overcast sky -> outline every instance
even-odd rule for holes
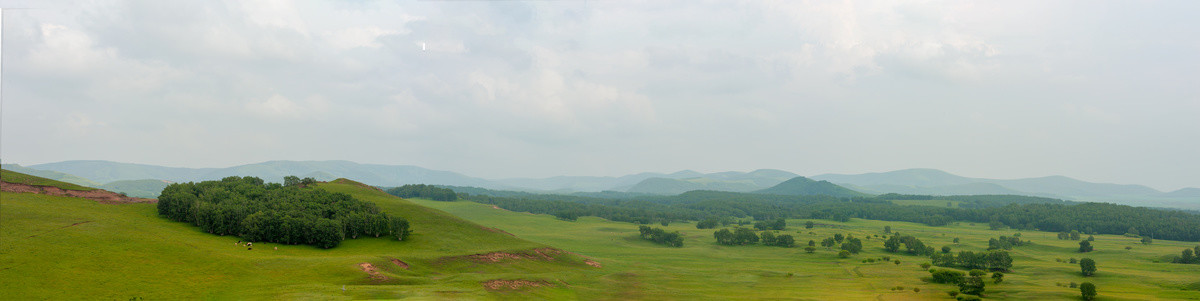
[[[671,172],[688,168],[704,172],[774,168],[803,174],[880,172],[908,168],[934,168],[971,177],[1010,178],[1062,175],[1089,181],[1142,184],[1165,190],[1200,186],[1200,17],[1200,1],[747,1],[680,1],[133,1],[34,2],[0,1],[0,7],[33,9],[3,11],[3,97],[0,154],[6,163],[32,164],[87,159],[188,167],[223,167],[272,160],[349,160],[362,163],[407,164],[489,178],[627,174],[646,171]]]

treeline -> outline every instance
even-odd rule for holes
[[[640,237],[658,244],[666,245],[672,247],[683,247],[683,237],[678,231],[672,232],[667,232],[661,228],[644,226],[639,226]]]
[[[1014,204],[1073,204],[1076,202],[1070,202],[1052,198],[1015,195],[958,195],[948,196],[926,195],[913,195],[905,194],[887,193],[875,197],[875,199],[882,200],[938,200],[955,201],[959,202],[959,208],[982,208],[999,207]]]
[[[385,190],[389,194],[403,198],[425,198],[437,201],[454,201],[458,199],[456,192],[452,190],[431,185],[419,184],[411,184]]]
[[[494,205],[511,211],[551,214],[565,220],[573,220],[582,216],[595,216],[611,220],[644,224],[666,221],[706,221],[703,227],[714,227],[713,220],[720,221],[730,217],[768,221],[780,218],[805,218],[847,221],[851,218],[911,222],[940,226],[959,221],[991,224],[995,227],[1056,232],[1077,230],[1095,234],[1123,234],[1135,227],[1144,235],[1159,239],[1200,241],[1200,215],[1184,212],[1101,203],[1072,203],[1054,199],[1022,196],[923,196],[888,194],[872,197],[839,198],[827,196],[788,196],[709,191],[693,191],[674,196],[631,196],[627,199],[509,192],[472,188],[473,194],[460,193],[459,198]],[[887,200],[908,199],[942,199],[983,204],[972,208],[955,208],[897,205]]]
[[[307,244],[325,248],[335,247],[344,239],[365,236],[378,237],[392,234],[402,241],[411,231],[407,220],[382,213],[373,203],[363,202],[343,193],[334,193],[312,188],[301,188],[301,181],[290,181],[287,186],[276,183],[265,183],[260,178],[234,176],[215,181],[176,183],[167,186],[160,195],[157,209],[160,216],[176,221],[194,224],[203,231],[219,235],[236,235],[250,241],[262,241],[289,244]]]

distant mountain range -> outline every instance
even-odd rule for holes
[[[699,190],[785,194],[798,191],[809,193],[816,191],[848,196],[857,193],[879,194],[888,193],[941,195],[984,195],[1007,194],[1059,198],[1068,200],[1099,201],[1138,205],[1200,209],[1200,188],[1186,188],[1171,192],[1163,192],[1141,185],[1092,183],[1061,176],[1006,180],[964,177],[933,169],[910,169],[887,172],[846,175],[842,174],[827,174],[804,178],[787,171],[768,169],[745,172],[703,173],[687,170],[671,173],[642,173],[616,177],[584,176],[565,176],[542,178],[483,179],[448,171],[433,170],[409,165],[362,164],[348,161],[273,161],[222,168],[183,168],[104,161],[65,161],[24,167],[11,164],[3,165],[7,169],[77,184],[94,187],[118,181],[145,180],[159,180],[119,183],[107,187],[121,192],[116,186],[137,188],[142,192],[153,190],[165,181],[176,182],[215,180],[229,176],[256,176],[272,182],[281,182],[284,176],[291,175],[327,180],[344,177],[375,186],[395,186],[421,183],[426,184],[464,186],[543,193],[548,192],[560,193],[612,191],[667,195]]]
[[[814,176],[813,179],[825,180],[867,193],[885,193],[889,192],[909,194],[956,195],[1006,194],[1050,197],[1071,200],[1100,201],[1137,205],[1200,208],[1200,188],[1187,188],[1165,193],[1146,186],[1138,185],[1095,183],[1082,181],[1062,176],[1053,176],[1007,180],[964,177],[933,169],[906,169],[891,172],[859,174],[853,175],[829,174]]]

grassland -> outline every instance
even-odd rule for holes
[[[409,240],[401,242],[388,238],[359,238],[344,241],[339,247],[325,250],[313,247],[256,243],[252,251],[237,245],[238,237],[208,235],[187,224],[171,222],[157,216],[154,204],[104,205],[91,200],[20,193],[0,193],[0,296],[7,300],[40,299],[127,299],[139,297],[149,300],[173,299],[208,300],[252,299],[325,299],[460,298],[464,299],[523,298],[567,298],[575,294],[560,283],[559,275],[585,279],[593,269],[576,255],[565,253],[550,261],[526,260],[480,263],[457,256],[498,251],[516,252],[546,246],[487,229],[440,211],[413,204],[378,191],[347,184],[322,184],[320,188],[353,194],[356,198],[377,203],[383,211],[408,218],[416,231]],[[557,287],[514,291],[488,291],[479,283],[495,279],[519,279],[547,281]],[[359,268],[360,263],[372,263],[386,279],[372,279]],[[395,257],[412,267],[405,270],[390,262]]]
[[[61,188],[67,190],[77,190],[86,191],[95,190],[96,188],[87,187],[75,184],[68,183],[31,175],[16,172],[5,169],[1,169],[0,172],[0,179],[5,182],[30,185],[43,186],[51,186]]]
[[[885,253],[882,249],[882,227],[917,236],[933,247],[948,245],[957,250],[984,250],[988,238],[1014,233],[986,229],[986,225],[957,224],[943,227],[855,219],[844,223],[816,220],[816,229],[797,228],[807,220],[792,219],[784,233],[796,236],[799,245],[840,233],[864,238],[865,253],[841,260],[832,249],[820,248],[814,255],[797,248],[716,245],[711,230],[698,230],[690,223],[674,223],[665,228],[685,234],[685,248],[669,248],[639,239],[636,225],[586,217],[571,223],[548,216],[506,211],[478,203],[399,199],[351,182],[320,184],[321,189],[347,193],[379,205],[382,210],[409,219],[416,231],[408,242],[382,238],[349,239],[335,249],[256,243],[253,250],[233,245],[239,238],[206,234],[187,224],[171,222],[158,217],[153,204],[103,205],[90,200],[29,194],[0,193],[0,296],[7,300],[38,299],[186,299],[217,300],[240,299],[607,299],[611,300],[652,299],[946,300],[953,286],[921,282],[928,273],[919,266],[926,258]],[[1154,262],[1196,243],[1161,241],[1143,246],[1137,239],[1105,235],[1096,236],[1096,251],[1085,255],[1074,252],[1078,243],[1056,239],[1054,233],[1024,231],[1021,236],[1036,243],[1014,249],[1014,270],[1001,285],[988,284],[988,298],[1002,300],[1044,300],[1076,298],[1078,290],[1056,285],[1088,281],[1097,283],[1102,300],[1200,299],[1200,266]],[[516,253],[549,246],[572,252],[558,255],[552,260],[514,260],[483,264],[461,256],[500,251]],[[496,279],[542,281],[553,286],[512,290],[485,290],[480,282]],[[1095,277],[1080,277],[1078,265],[1055,261],[1087,256],[1096,260],[1100,269]],[[370,262],[386,279],[371,279],[358,266]],[[902,261],[863,263],[863,259],[885,256]],[[391,263],[392,258],[407,262],[411,267],[405,270]],[[603,268],[585,265],[584,258],[597,260]]]
[[[796,236],[799,244],[821,240],[838,232],[864,238],[864,253],[845,259],[838,259],[834,250],[820,247],[815,254],[805,254],[802,249],[759,246],[717,246],[710,230],[699,230],[691,223],[676,223],[666,227],[670,231],[679,231],[686,236],[684,248],[669,248],[639,239],[635,225],[587,217],[571,222],[558,220],[551,216],[506,211],[471,202],[444,202],[413,200],[419,204],[443,210],[472,221],[505,230],[522,238],[576,252],[600,260],[608,274],[601,277],[618,283],[617,287],[603,288],[621,291],[623,297],[646,299],[769,299],[776,298],[810,300],[945,300],[954,286],[921,282],[920,278],[929,275],[918,264],[930,261],[923,257],[891,254],[882,250],[882,228],[889,225],[895,231],[916,236],[935,248],[950,246],[954,250],[984,251],[988,239],[1017,232],[1012,230],[988,230],[986,225],[960,223],[942,227],[931,227],[918,224],[854,219],[845,223],[813,220],[818,226],[810,230],[798,226],[808,220],[792,219],[784,233]],[[1096,235],[1096,251],[1085,254],[1077,253],[1078,241],[1057,240],[1055,232],[1020,231],[1024,239],[1034,241],[1034,245],[1013,249],[1014,267],[1002,284],[987,284],[988,300],[1057,300],[1078,298],[1079,290],[1067,287],[1070,282],[1094,282],[1098,287],[1101,300],[1200,299],[1200,265],[1181,265],[1162,262],[1164,255],[1174,254],[1197,243],[1156,240],[1152,245],[1142,245],[1138,239],[1111,235]],[[1081,277],[1079,265],[1065,262],[1072,258],[1090,257],[1098,262],[1098,273],[1092,277]],[[863,263],[863,259],[884,257],[901,260],[899,265],[889,262]],[[954,238],[960,238],[959,245],[952,242]]]

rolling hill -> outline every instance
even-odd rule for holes
[[[756,193],[764,194],[787,195],[826,195],[838,197],[846,197],[867,196],[869,195],[856,191],[825,181],[817,181],[803,177],[796,177],[777,185],[763,190],[756,191]]]
[[[66,173],[47,170],[42,170],[25,167],[15,164],[1,164],[0,168],[16,172],[40,177],[58,181],[70,183],[82,186],[93,187],[99,186],[100,184],[94,181],[81,177]]]
[[[739,192],[749,192],[768,188],[793,178],[798,175],[785,171],[768,169],[761,169],[750,172],[722,172],[706,174],[694,173],[700,176],[685,178],[663,178],[659,177],[646,179],[627,189],[626,192],[668,195],[676,195],[684,192],[696,190],[705,190]]]
[[[353,181],[342,180],[321,184],[316,188],[349,194],[356,198],[377,204],[383,211],[409,219],[415,233],[403,243],[392,238],[358,238],[345,241],[338,248],[322,249],[309,246],[257,243],[251,248],[237,245],[238,237],[207,234],[190,225],[159,218],[154,204],[105,205],[88,199],[4,192],[0,218],[0,268],[0,295],[31,299],[369,299],[421,298],[426,299],[476,299],[511,298],[560,299],[577,294],[559,289],[566,284],[596,284],[590,274],[604,271],[584,257],[529,241],[385,193]],[[534,291],[523,287],[545,287]]]

